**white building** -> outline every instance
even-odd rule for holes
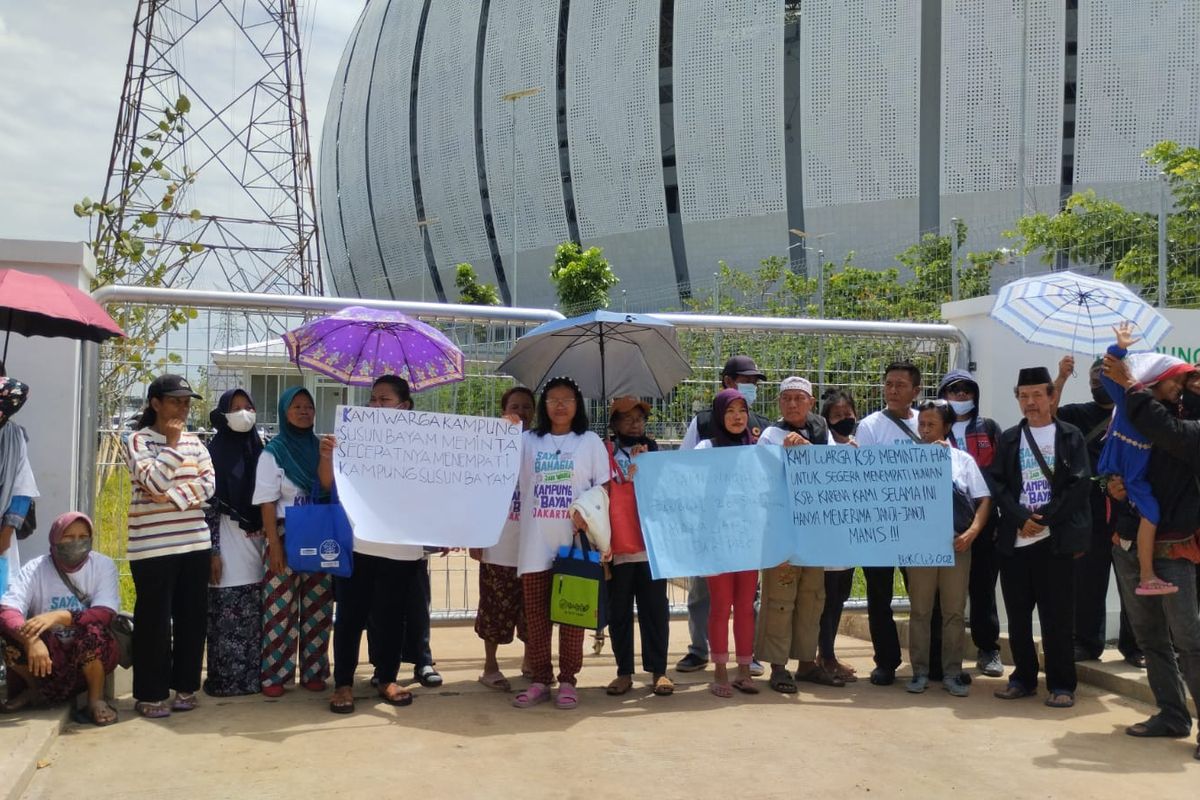
[[[454,265],[470,261],[484,281],[498,283],[506,300],[532,306],[554,301],[547,274],[555,245],[568,238],[605,248],[633,310],[678,305],[681,296],[710,284],[719,259],[747,269],[768,255],[834,259],[853,249],[863,266],[882,266],[924,231],[946,230],[953,216],[972,226],[969,250],[997,247],[1021,209],[1055,211],[1066,194],[1089,187],[1138,207],[1156,209],[1158,191],[1140,153],[1162,138],[1200,145],[1200,4],[1081,0],[370,0],[347,45],[328,107],[319,166],[321,221],[331,286],[342,296],[455,299]],[[788,230],[807,231],[805,243]]]

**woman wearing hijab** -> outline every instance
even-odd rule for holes
[[[117,568],[111,558],[92,552],[93,530],[91,520],[80,512],[70,512],[57,517],[49,532],[50,554],[32,559],[14,578],[0,601],[0,635],[3,639],[5,665],[8,671],[8,698],[0,710],[14,712],[36,701],[57,702],[68,700],[86,689],[88,696],[87,713],[94,724],[102,726],[116,722],[117,714],[103,699],[105,676],[117,667],[118,646],[108,628],[119,605]]]
[[[317,484],[321,442],[313,432],[315,406],[311,394],[302,387],[292,387],[283,392],[278,403],[279,432],[266,446],[259,458],[252,502],[260,507],[266,542],[266,567],[262,590],[262,659],[260,677],[262,694],[279,698],[284,692],[284,685],[295,680],[297,647],[300,655],[300,683],[308,690],[316,692],[325,690],[330,672],[328,655],[334,597],[332,577],[326,573],[296,573],[288,566],[283,544],[285,509],[307,498],[314,488],[322,494],[330,487]]]
[[[199,398],[185,378],[167,373],[154,380],[148,389],[148,405],[142,412],[138,430],[129,437],[126,447],[132,482],[132,494],[128,518],[128,558],[137,595],[134,610],[133,692],[136,712],[147,718],[161,718],[196,708],[204,653],[211,542],[204,509],[215,488],[212,464],[205,446],[185,428],[192,398]],[[167,703],[172,688],[176,695]]]
[[[253,503],[257,463],[264,446],[255,428],[256,416],[252,399],[244,389],[238,388],[224,392],[209,419],[216,432],[208,446],[215,474],[215,492],[206,515],[212,538],[211,572],[209,589],[207,674],[203,691],[212,696],[255,695],[260,689],[262,612],[260,598],[263,571],[262,510]]]
[[[27,452],[27,435],[22,427],[10,421],[28,399],[28,386],[12,378],[0,377],[0,516],[0,594],[4,591],[7,582],[15,577],[20,568],[19,552],[16,533],[24,523],[32,505],[32,499],[39,495]]]
[[[755,569],[708,576],[707,583],[711,600],[708,627],[708,636],[714,669],[714,680],[709,689],[717,697],[730,698],[733,688],[748,694],[759,693],[749,670],[753,655],[755,631],[754,603],[759,575]],[[755,444],[756,438],[749,429],[749,410],[744,396],[736,389],[724,389],[717,394],[712,405],[712,438],[702,441],[696,449]],[[728,678],[727,664],[728,660],[729,616],[732,607],[738,678],[731,683]]]

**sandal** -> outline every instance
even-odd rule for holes
[[[827,662],[821,665],[829,672],[839,678],[845,683],[850,683],[857,682],[858,678],[855,669],[849,665],[834,659],[832,668]]]
[[[329,704],[329,709],[332,713],[339,714],[350,714],[355,712],[355,703],[352,691],[352,687],[340,687],[335,690]]]
[[[268,698],[278,698],[283,696],[285,692],[284,686],[281,684],[264,684],[261,689],[261,693]]]
[[[71,714],[73,721],[80,724],[90,724],[100,727],[105,727],[113,724],[118,721],[117,711],[102,699],[90,704],[87,708],[76,710]]]
[[[994,691],[994,697],[1005,700],[1011,700],[1023,698],[1035,695],[1036,691],[1027,689],[1019,683],[1011,682],[1003,689]]]
[[[395,683],[389,683],[380,687],[378,691],[379,696],[382,701],[390,705],[401,707],[411,705],[414,698],[413,693],[401,687]]]
[[[795,676],[795,680],[800,681],[812,682],[822,685],[836,687],[841,687],[845,685],[845,681],[839,678],[834,674],[829,672],[822,665],[815,664],[802,674],[797,672]]]
[[[653,695],[664,696],[673,695],[675,688],[674,682],[664,674],[656,676],[654,680]]]
[[[312,692],[323,692],[327,687],[327,683],[324,679],[315,678],[303,683],[303,688]]]
[[[135,703],[134,709],[137,713],[144,718],[153,719],[159,719],[171,716],[171,710],[165,701],[153,702],[139,701]]]
[[[477,680],[481,684],[491,689],[505,692],[509,692],[513,689],[510,682],[499,670],[491,672],[486,672],[480,675]]]
[[[627,676],[619,676],[610,683],[606,689],[606,694],[610,696],[619,696],[628,693],[632,688],[632,677]]]
[[[414,677],[423,687],[430,688],[437,688],[442,686],[444,681],[441,675],[440,675],[431,664],[414,669]]]
[[[0,713],[14,713],[25,709],[36,704],[39,697],[36,691],[32,688],[26,688],[14,698],[0,702]]]
[[[578,698],[575,685],[564,683],[559,688],[555,702],[556,708],[567,710],[575,709],[578,705]]]
[[[798,689],[794,679],[787,669],[782,667],[776,668],[773,667],[769,681],[770,688],[778,692],[788,694],[797,693]]]
[[[1141,596],[1156,596],[1177,593],[1180,587],[1156,577],[1150,580],[1140,581],[1135,590],[1135,594]]]
[[[184,712],[194,710],[198,704],[197,696],[193,693],[182,693],[177,691],[171,705],[171,710],[175,712]]]
[[[1075,700],[1073,692],[1061,691],[1051,691],[1045,700],[1044,705],[1054,708],[1069,708],[1074,706]]]
[[[754,695],[761,693],[759,689],[751,678],[739,678],[731,682],[732,687],[743,693]]]
[[[1174,730],[1165,723],[1160,716],[1155,715],[1144,721],[1129,726],[1124,730],[1127,735],[1140,738],[1162,737],[1175,738],[1184,738],[1190,735],[1190,730]]]
[[[528,708],[546,702],[550,699],[550,695],[548,687],[544,683],[536,682],[532,682],[528,688],[516,695],[511,704],[517,708]]]
[[[731,685],[727,683],[714,683],[709,684],[709,691],[715,696],[727,699],[733,697],[733,691]]]

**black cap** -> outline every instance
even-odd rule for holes
[[[1051,384],[1052,381],[1048,367],[1034,367],[1024,368],[1019,371],[1017,385],[1021,386],[1040,385]]]
[[[721,374],[724,376],[752,376],[756,377],[760,380],[766,380],[765,374],[760,371],[751,357],[743,355],[737,355],[730,358],[725,364]]]
[[[180,397],[189,397],[201,399],[201,395],[195,392],[184,377],[173,374],[164,374],[155,379],[149,386],[148,394],[150,398],[167,396]]]

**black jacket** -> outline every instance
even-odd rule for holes
[[[790,432],[796,432],[803,436],[812,444],[824,445],[828,444],[829,431],[827,423],[824,418],[817,414],[811,412],[807,415],[804,426],[797,427],[788,423],[782,418],[772,423],[767,427],[774,427]]]
[[[1197,484],[1197,475],[1200,471],[1200,421],[1179,419],[1147,390],[1127,391],[1126,412],[1134,427],[1153,444],[1146,476],[1160,508],[1160,519],[1156,540],[1167,541],[1188,538],[1200,528],[1200,488]]]
[[[1091,509],[1089,500],[1091,470],[1083,434],[1075,426],[1056,420],[1054,475],[1051,482],[1051,501],[1037,510],[1042,517],[1041,523],[1050,527],[1052,550],[1058,554],[1069,554],[1087,551],[1091,538]],[[997,455],[990,469],[989,480],[1000,516],[997,526],[996,549],[1003,554],[1010,555],[1014,552],[1018,529],[1031,517],[1031,511],[1020,505],[1019,499],[1023,484],[1019,460],[1019,451],[1027,422],[1023,422],[1003,432],[998,443]]]

